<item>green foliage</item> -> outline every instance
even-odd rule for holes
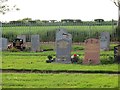
[[[101,64],[113,64],[114,62],[114,57],[110,56],[106,57],[108,56],[104,56],[101,60]]]
[[[72,45],[72,50],[75,51],[84,50],[84,46],[82,45]]]
[[[83,59],[81,58],[80,57],[77,63],[80,64],[84,63],[83,62]]]
[[[13,47],[7,51],[14,52],[20,52],[20,50]]]
[[[47,57],[50,61],[53,57],[51,55],[48,55]]]
[[[14,32],[5,32],[7,33],[2,33],[2,37],[8,38],[8,40],[12,42],[17,36],[18,35]]]

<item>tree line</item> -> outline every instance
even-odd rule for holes
[[[14,21],[10,21],[6,23],[2,23],[2,26],[61,26],[76,25],[88,25],[86,26],[91,25],[117,25],[117,21],[113,20],[109,21],[105,21],[104,19],[94,19],[94,21],[83,21],[80,19],[61,19],[61,21],[53,20],[33,20],[30,18],[23,18],[25,19]]]

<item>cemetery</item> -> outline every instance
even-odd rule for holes
[[[112,42],[110,37],[111,33],[106,31],[98,33],[98,36],[94,37],[89,32],[89,37],[85,38],[83,42],[76,43],[74,40],[75,35],[64,28],[57,28],[55,33],[53,37],[55,37],[54,42],[42,42],[41,40],[43,39],[41,35],[37,34],[32,34],[28,35],[22,34],[16,35],[12,41],[7,38],[3,37],[0,39],[2,43],[0,47],[0,49],[2,52],[2,61],[3,79],[3,83],[5,82],[10,83],[11,81],[14,86],[8,84],[8,85],[4,84],[3,87],[7,88],[8,87],[24,87],[25,83],[23,86],[22,81],[24,84],[24,81],[20,79],[17,79],[22,86],[18,86],[13,80],[15,76],[18,77],[28,77],[26,78],[22,78],[27,81],[30,77],[33,77],[37,79],[40,76],[36,76],[39,75],[34,73],[41,73],[42,77],[40,78],[44,78],[44,83],[48,83],[47,85],[45,84],[42,86],[35,86],[37,85],[41,85],[42,83],[38,84],[40,82],[36,82],[37,84],[32,84],[34,83],[26,82],[31,84],[31,87],[46,87],[50,88],[55,87],[69,87],[74,88],[70,85],[76,86],[75,87],[79,88],[84,87],[77,84],[73,84],[74,80],[79,80],[81,76],[82,79],[83,77],[83,81],[86,80],[85,78],[90,75],[90,77],[92,72],[96,75],[91,75],[97,78],[98,75],[101,79],[105,77],[105,79],[104,83],[96,85],[96,87],[117,87],[118,77],[117,78],[118,68],[118,64],[120,61],[120,56],[119,52],[120,52],[119,48],[119,44],[117,41],[116,43]],[[72,80],[71,84],[69,85],[64,86],[64,82],[69,82],[69,78],[71,78]],[[89,88],[90,86],[85,86],[90,83],[91,79],[92,78],[87,78],[88,84],[86,82],[84,86]],[[23,75],[22,74],[18,76],[14,75],[15,71],[17,73],[25,73],[23,72],[27,73]],[[7,80],[6,77],[10,75],[12,75],[11,80]],[[56,81],[57,85],[51,85],[52,81]],[[114,85],[113,83],[108,84],[110,80],[115,81]],[[108,77],[107,73],[112,74],[114,74],[110,77]],[[49,83],[46,81],[52,78],[51,82]],[[92,87],[95,88],[95,84],[91,84],[91,88]],[[81,80],[80,81],[76,81],[76,83],[78,83],[82,82]],[[88,73],[86,74],[88,75],[84,74],[84,77],[81,73]],[[99,81],[95,78],[95,82]],[[53,73],[53,77],[51,76],[51,73]],[[103,86],[107,84],[109,86]],[[6,73],[6,72],[11,72],[7,74]],[[78,78],[76,76],[79,74]],[[65,79],[63,80],[61,82],[61,79]],[[74,73],[75,74],[70,74],[70,73]],[[68,77],[68,79],[64,78]],[[72,79],[72,77],[76,78]],[[61,74],[56,74],[59,73]],[[62,74],[65,73],[67,74]],[[57,81],[59,80],[60,82]],[[68,81],[63,81],[66,80]]]
[[[30,89],[40,89],[38,90],[45,89],[61,89],[89,89],[89,88],[93,89],[114,90],[118,90],[120,81],[119,80],[119,76],[120,72],[119,68],[120,64],[120,15],[118,20],[105,20],[101,18],[96,19],[89,21],[78,19],[62,19],[58,21],[56,20],[41,20],[37,19],[33,20],[32,18],[25,18],[17,20],[5,22],[0,22],[0,89],[2,88],[6,90],[14,90],[21,89],[19,90]],[[120,8],[120,4],[119,0],[115,0],[119,2],[114,2],[116,6]],[[31,16],[33,12],[31,9]],[[6,13],[1,11],[4,15]],[[46,9],[49,10],[50,7]],[[37,11],[36,15],[39,13]],[[43,13],[40,10],[38,11]],[[81,10],[78,12],[82,12]],[[47,13],[47,17],[49,16]],[[82,15],[82,13],[79,14]],[[84,17],[87,18],[87,16]],[[64,2],[63,5],[64,7]],[[103,15],[98,15],[101,16]]]

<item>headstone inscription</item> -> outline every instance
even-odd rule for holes
[[[8,40],[5,38],[0,38],[0,42],[2,42],[2,44],[0,44],[0,51],[3,50],[7,50]]]
[[[40,51],[40,40],[39,35],[31,35],[31,51],[38,52],[36,51]]]
[[[114,58],[115,62],[120,63],[120,45],[118,45],[114,47]]]
[[[54,61],[61,63],[71,63],[71,50],[72,38],[71,34],[70,34],[63,29],[59,29],[56,34],[56,60]]]
[[[98,39],[90,38],[91,39],[87,39],[85,42],[85,56],[83,62],[83,64],[99,64],[100,62],[100,44]]]
[[[100,49],[103,50],[109,50],[110,40],[110,33],[108,32],[102,32],[100,36]]]

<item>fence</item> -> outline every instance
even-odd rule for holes
[[[2,67],[2,38],[1,40],[2,34],[2,23],[0,21],[0,89],[2,89],[2,69],[1,71]]]
[[[111,37],[111,41],[115,41],[117,40],[116,37],[117,34],[115,30],[117,23],[116,21],[108,21],[100,22],[88,21],[90,22],[85,22],[73,23],[75,22],[70,23],[56,22],[52,23],[46,22],[48,23],[43,23],[27,22],[28,23],[19,22],[15,23],[15,22],[6,23],[2,23],[3,29],[2,33],[2,37],[8,38],[9,41],[13,41],[17,36],[18,35],[26,35],[26,39],[28,43],[30,40],[30,36],[33,34],[39,34],[40,36],[40,41],[43,42],[50,42],[48,41],[54,42],[55,40],[56,30],[60,29],[58,28],[63,28],[67,30],[68,32],[72,34],[73,40],[73,42],[82,42],[86,39],[91,38],[99,38],[100,34],[100,32],[109,32]]]

